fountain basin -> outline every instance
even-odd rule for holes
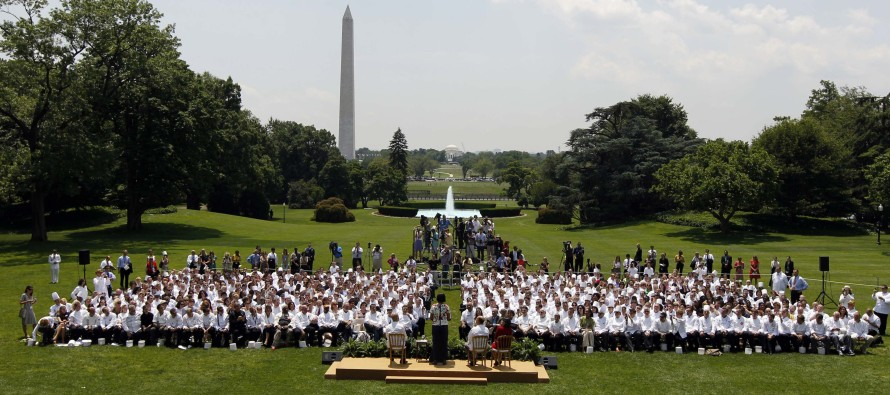
[[[425,216],[429,218],[433,218],[438,214],[443,215],[448,218],[456,218],[454,217],[469,218],[476,216],[482,217],[479,210],[471,209],[456,209],[455,207],[452,187],[450,185],[447,190],[445,207],[440,209],[426,209],[418,210],[416,217]]]

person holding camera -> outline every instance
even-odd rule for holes
[[[354,271],[357,271],[360,266],[363,270],[363,264],[362,260],[363,250],[361,246],[360,247],[360,242],[356,242],[354,246],[351,251],[352,259],[352,267]]]
[[[383,252],[381,246],[377,243],[371,253],[372,263],[372,269],[373,273],[379,273],[382,269],[382,262]],[[416,255],[417,250],[414,254]]]

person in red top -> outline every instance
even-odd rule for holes
[[[759,261],[757,257],[758,256],[754,256],[750,261],[749,276],[752,283],[756,284],[761,277],[759,267]]]
[[[146,267],[146,274],[154,279],[158,276],[159,272],[158,264],[152,249],[149,249],[148,252]]]
[[[735,281],[739,282],[743,281],[744,266],[745,266],[741,256],[739,256],[736,261],[733,265],[735,269]]]
[[[492,345],[492,349],[495,350],[497,349],[497,339],[501,336],[513,336],[513,331],[512,326],[508,320],[504,318],[499,320],[499,325],[496,327],[494,335],[494,341]],[[499,354],[495,354],[495,366],[499,366],[501,362],[499,358]]]

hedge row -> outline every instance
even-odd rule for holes
[[[420,201],[414,202],[405,203],[404,206],[419,209],[442,209],[446,206],[444,201]],[[468,202],[459,201],[455,203],[455,209],[478,209],[476,210],[495,208],[497,203]]]
[[[496,218],[503,217],[515,217],[521,215],[521,208],[517,207],[501,207],[503,208],[498,208],[480,209],[480,214],[484,217]]]
[[[415,217],[419,209],[410,207],[381,206],[378,209],[378,213],[382,215],[394,217]]]

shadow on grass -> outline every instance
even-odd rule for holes
[[[719,244],[742,245],[750,245],[768,242],[784,242],[789,240],[786,236],[757,232],[737,230],[733,232],[724,234],[718,231],[714,231],[697,228],[691,228],[689,229],[675,232],[665,233],[664,236],[672,238],[678,238],[683,240],[700,244]]]
[[[104,229],[87,231],[73,232],[69,234],[68,238],[74,240],[113,240],[136,243],[143,242],[155,242],[163,240],[198,240],[216,238],[221,237],[224,233],[217,229],[174,223],[144,223],[142,229],[137,231],[128,231],[125,225]]]
[[[213,239],[223,237],[224,233],[218,229],[173,223],[145,223],[141,231],[127,231],[125,225],[117,226],[106,229],[75,232],[70,233],[64,240],[53,240],[43,243],[35,243],[24,241],[0,244],[0,255],[11,258],[0,262],[0,266],[16,266],[40,263],[46,264],[46,256],[55,248],[63,257],[63,264],[76,262],[77,251],[90,248],[93,261],[97,261],[106,254],[117,254],[123,249],[129,249],[133,255],[139,255],[149,248],[162,249],[166,243],[178,243],[184,241]]]
[[[120,210],[106,207],[87,207],[89,208],[75,209],[46,215],[46,221],[47,229],[52,232],[57,231],[66,231],[109,224],[123,217],[124,213]],[[32,223],[30,218],[20,220],[0,226],[0,230],[17,234],[30,234]]]

